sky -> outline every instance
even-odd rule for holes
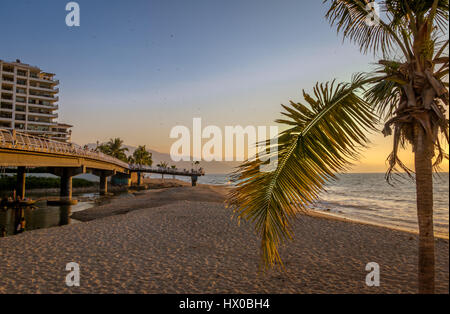
[[[81,9],[81,27],[69,27],[65,24],[67,0],[1,0],[0,5],[0,29],[5,29],[0,44],[0,59],[8,61],[19,59],[24,63],[38,66],[46,71],[55,73],[60,82],[60,100],[59,121],[74,125],[72,139],[79,144],[107,141],[111,137],[120,137],[130,146],[143,145],[166,154],[175,140],[169,138],[171,128],[180,125],[192,128],[193,118],[202,118],[203,126],[214,125],[222,129],[226,126],[255,126],[274,125],[273,120],[280,118],[281,104],[302,101],[302,89],[311,90],[315,83],[336,79],[349,81],[352,73],[371,70],[376,59],[373,55],[362,55],[357,47],[343,41],[330,26],[324,17],[329,4],[318,0],[163,0],[159,1],[87,0],[77,1]],[[353,172],[385,172],[392,139],[373,133],[371,148],[364,153],[360,163],[353,167]],[[411,160],[411,153],[403,153],[403,159]]]

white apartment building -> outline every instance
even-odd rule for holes
[[[59,81],[54,79],[55,74],[44,72],[37,67],[21,63],[19,59],[14,62],[7,62],[0,60],[0,128],[20,131],[61,141],[70,141],[71,135],[71,125],[63,124],[56,122],[58,116],[57,111],[59,107],[58,105]]]

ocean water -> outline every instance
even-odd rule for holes
[[[329,182],[326,187],[326,191],[322,193],[319,201],[313,205],[311,209],[324,212],[352,220],[364,222],[406,230],[418,231],[417,222],[415,187],[414,183],[406,179],[395,183],[393,187],[384,180],[384,173],[371,173],[369,174],[340,174],[337,181]],[[436,235],[449,238],[449,173],[442,173],[434,177],[434,219]],[[198,179],[200,184],[231,185],[228,175],[207,175]]]

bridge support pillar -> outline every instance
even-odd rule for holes
[[[198,176],[191,176],[191,180],[192,184],[193,187],[197,186],[197,184]]]
[[[21,199],[22,201],[25,197],[25,193],[26,173],[26,168],[24,167],[18,167],[17,172],[16,194],[16,197]]]
[[[101,196],[107,195],[108,191],[108,177],[116,174],[115,171],[98,170],[94,170],[92,173],[100,178],[99,187],[99,192]]]
[[[100,178],[100,195],[106,195],[108,191],[107,176],[105,175],[101,175]]]
[[[61,200],[67,201],[71,201],[72,199],[72,176],[69,168],[63,168],[61,177],[60,192],[60,196]]]
[[[48,168],[49,172],[60,177],[60,203],[68,203],[68,204],[72,203],[72,177],[83,173],[87,173],[85,167],[69,168],[71,167],[65,167],[61,168]]]

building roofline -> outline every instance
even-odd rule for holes
[[[53,73],[49,73],[42,71],[39,67],[24,63],[20,62],[13,62],[7,61],[0,59],[0,63],[1,62],[8,64],[11,64],[17,66],[22,66],[28,68],[34,69],[45,74],[51,74]],[[54,73],[53,75],[55,75]]]

